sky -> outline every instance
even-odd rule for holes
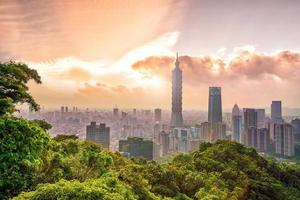
[[[200,109],[207,110],[209,86],[222,86],[222,94],[223,108],[232,108],[235,103],[242,107],[269,107],[272,100],[282,100],[284,107],[300,107],[300,11],[300,1],[292,0],[226,0],[153,0],[149,1],[131,0],[92,0],[88,1],[72,0],[31,1],[13,0],[0,0],[0,61],[13,60],[20,61],[37,70],[41,76],[43,84],[29,83],[30,92],[41,105],[47,108],[52,108],[64,105],[84,107],[110,108],[116,105],[122,108],[159,108],[170,109],[171,103],[171,71],[174,67],[175,55],[178,51],[183,72],[183,109]]]

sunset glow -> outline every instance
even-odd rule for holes
[[[183,67],[183,103],[186,108],[194,108],[207,109],[207,98],[202,94],[207,94],[209,85],[221,85],[227,97],[224,101],[224,107],[230,108],[233,102],[239,100],[242,105],[249,106],[256,104],[267,106],[271,99],[275,99],[280,96],[284,97],[290,107],[295,107],[299,106],[300,91],[295,88],[300,84],[298,74],[300,69],[298,46],[293,44],[297,44],[298,38],[290,37],[290,42],[279,46],[269,43],[268,38],[269,31],[279,28],[271,26],[261,30],[261,24],[256,21],[252,23],[251,16],[238,12],[235,17],[247,20],[253,26],[251,30],[258,30],[248,35],[237,31],[233,34],[230,30],[223,27],[227,23],[234,30],[240,30],[245,28],[245,23],[235,19],[230,10],[220,13],[213,3],[198,1],[116,1],[50,1],[47,6],[39,2],[32,2],[27,5],[20,4],[16,1],[6,1],[0,5],[0,10],[7,10],[0,13],[0,30],[1,38],[6,38],[0,42],[0,58],[5,59],[13,59],[25,62],[31,67],[38,70],[42,77],[43,85],[29,84],[32,93],[42,105],[52,107],[67,103],[80,106],[109,107],[115,104],[127,107],[133,104],[137,103],[139,107],[156,107],[149,99],[160,94],[157,99],[162,107],[169,108],[170,103],[171,71],[174,66],[174,56],[178,50]],[[262,93],[268,92],[265,99],[257,99],[252,93],[250,83]],[[216,28],[216,17],[206,14],[205,8],[210,9],[215,15],[223,18],[224,23],[218,23],[220,30]],[[295,27],[282,24],[288,32],[299,32]],[[235,5],[242,10],[251,3]],[[257,16],[262,11],[258,8],[252,16]],[[270,37],[280,37],[279,33]],[[266,38],[261,42],[256,38]],[[144,99],[140,101],[140,94]],[[278,42],[285,41],[273,39]],[[291,8],[290,13],[295,11]],[[232,5],[228,3],[225,7]],[[109,105],[104,104],[109,101]]]

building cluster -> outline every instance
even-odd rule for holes
[[[265,109],[245,108],[241,111],[236,104],[232,111],[232,122],[233,128],[232,130],[233,140],[237,141],[249,146],[256,148],[258,151],[268,153],[272,151],[278,155],[283,156],[290,157],[295,155],[295,131],[291,123],[286,123],[282,116],[282,108],[281,101],[273,101],[271,105],[271,118],[267,118],[265,115]]]
[[[172,102],[171,114],[159,108],[152,110],[139,110],[135,108],[130,110],[121,110],[117,106],[112,110],[92,111],[79,109],[75,107],[71,110],[66,106],[62,106],[60,111],[53,111],[42,113],[31,113],[32,118],[46,119],[54,127],[50,130],[53,136],[60,134],[75,134],[82,138],[95,142],[113,151],[120,151],[125,157],[143,157],[149,160],[158,158],[174,152],[180,152],[184,153],[198,149],[200,144],[206,142],[215,142],[218,140],[232,140],[254,148],[263,153],[274,153],[282,157],[291,157],[295,155],[295,144],[300,145],[300,119],[294,118],[287,120],[283,118],[281,101],[272,101],[271,108],[271,116],[266,116],[265,109],[251,108],[246,108],[240,109],[236,103],[233,107],[232,112],[223,113],[222,108],[222,96],[221,87],[209,87],[208,100],[208,113],[199,116],[192,112],[187,112],[183,113],[182,106],[182,71],[180,68],[180,62],[177,54],[175,63],[175,67],[172,73]]]

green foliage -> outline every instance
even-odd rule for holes
[[[21,118],[7,117],[1,117],[0,120],[0,180],[0,199],[4,199],[12,196],[17,194],[21,191],[25,189],[30,188],[33,183],[34,179],[33,175],[35,170],[41,163],[41,155],[43,151],[49,144],[50,139],[47,133],[44,132],[40,127],[33,123]]]
[[[22,63],[18,63],[11,61],[10,62],[0,63],[0,114],[2,115],[6,113],[12,113],[14,109],[14,104],[21,103],[28,103],[34,111],[39,109],[39,105],[35,102],[33,98],[28,91],[28,87],[25,85],[31,80],[32,80],[39,84],[41,83],[41,79],[36,70],[30,69],[26,64]]]
[[[52,147],[41,156],[42,160],[42,166],[37,173],[37,178],[39,183],[53,183],[61,179],[71,180],[75,179],[83,181],[89,178],[99,178],[105,173],[109,171],[113,164],[113,159],[110,152],[95,144],[87,141],[82,141],[71,139],[66,139],[59,142],[53,141]]]
[[[57,135],[57,136],[53,138],[54,140],[59,142],[64,140],[71,139],[76,140],[79,138],[75,135],[67,135],[59,134],[61,135]]]
[[[2,116],[8,113],[13,113],[15,109],[15,108],[13,104],[13,100],[10,98],[0,98],[0,116]]]
[[[49,141],[49,148],[45,149],[40,156],[39,167],[35,168],[31,185],[23,188],[31,189],[31,192],[24,192],[15,199],[80,199],[84,198],[91,199],[167,199],[189,200],[194,199],[268,199],[300,199],[300,165],[282,164],[277,164],[262,157],[253,149],[234,142],[220,141],[214,144],[205,144],[197,151],[187,154],[178,154],[172,161],[161,164],[155,161],[149,161],[139,158],[128,160],[124,159],[119,153],[112,153],[94,143],[79,140],[75,137],[62,136]]]
[[[32,122],[39,126],[45,131],[50,130],[52,127],[53,126],[44,120],[42,120],[34,119],[36,120],[32,120]]]
[[[89,200],[99,199],[108,200],[133,200],[138,199],[136,195],[133,192],[131,187],[126,185],[117,179],[117,176],[113,174],[110,174],[103,177],[96,179],[88,180],[84,182],[80,182],[76,180],[70,181],[61,180],[54,184],[45,184],[38,187],[34,192],[24,193],[13,199],[18,200],[24,200],[28,199],[42,200],[65,199],[80,200],[84,199]]]

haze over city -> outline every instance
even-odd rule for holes
[[[151,108],[158,107],[170,110],[171,96],[171,71],[174,67],[175,55],[179,51],[179,58],[183,72],[183,109],[197,109],[208,110],[208,86],[221,86],[223,109],[231,109],[235,102],[244,107],[270,107],[270,101],[280,99],[285,107],[299,107],[300,61],[299,37],[300,31],[298,24],[299,14],[298,9],[300,2],[291,0],[285,1],[223,1],[103,1],[31,1],[25,4],[14,1],[0,1],[0,60],[20,60],[38,71],[42,78],[43,85],[30,84],[30,91],[40,104],[48,108],[58,107],[62,105],[72,105],[85,107],[112,108],[116,103],[119,107],[130,108]]]

